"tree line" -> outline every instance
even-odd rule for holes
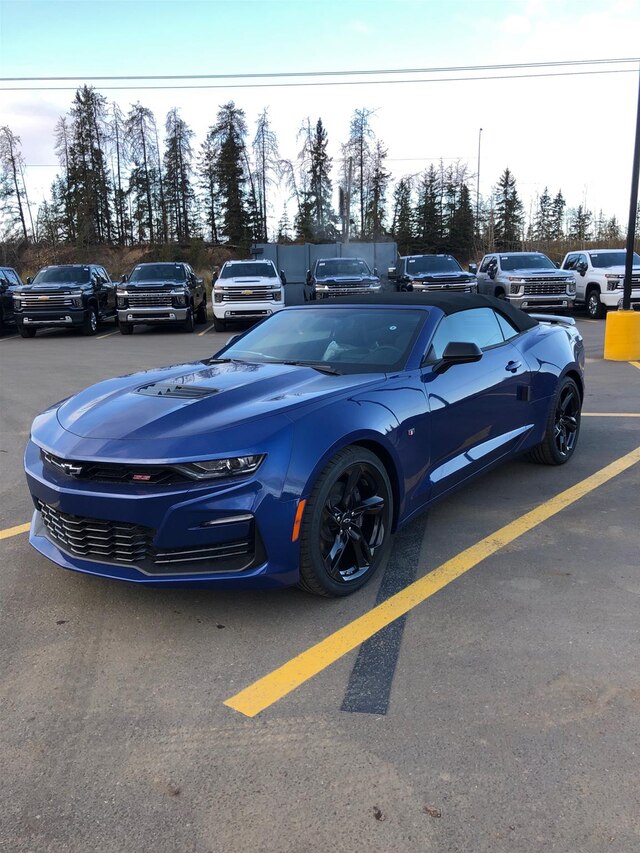
[[[347,138],[340,146],[336,165],[329,155],[329,133],[322,119],[305,118],[297,134],[298,154],[294,159],[283,158],[267,108],[262,110],[250,131],[245,112],[232,101],[220,106],[200,148],[195,148],[194,133],[174,107],[168,113],[161,129],[152,111],[137,101],[126,113],[91,86],[78,88],[69,111],[55,123],[55,151],[61,166],[46,200],[39,205],[35,216],[28,196],[20,140],[8,126],[0,127],[0,210],[4,238],[49,244],[96,245],[184,244],[195,239],[242,248],[270,238],[280,241],[396,240],[402,252],[449,252],[464,260],[487,250],[512,250],[551,245],[566,238],[582,245],[591,240],[617,242],[624,237],[617,219],[579,207],[568,208],[561,190],[551,194],[546,187],[527,216],[511,170],[506,167],[488,197],[477,198],[472,189],[476,177],[465,162],[432,164],[420,174],[403,176],[393,183],[387,164],[388,150],[373,130],[374,109],[354,109]]]

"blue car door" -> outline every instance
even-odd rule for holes
[[[443,318],[433,337],[423,370],[423,381],[429,409],[429,458],[428,481],[423,484],[423,494],[432,498],[442,494],[516,448],[531,427],[529,420],[530,373],[527,364],[518,350],[509,340],[519,334],[503,317],[489,308],[477,308],[448,315]],[[453,365],[443,371],[437,368],[446,344],[453,341],[475,342],[484,353],[478,362]]]

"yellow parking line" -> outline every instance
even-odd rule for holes
[[[27,523],[16,526],[2,530],[0,530],[0,540],[12,537],[29,531],[30,527],[30,523]]]
[[[640,369],[640,362],[636,361],[631,361],[630,364],[639,369]]]
[[[605,413],[589,412],[582,412],[582,417],[622,417],[633,418],[640,417],[640,413],[613,413],[609,412]]]
[[[197,333],[199,335],[197,336],[202,336],[206,334],[214,325],[214,323],[211,323],[207,328],[202,331]]]
[[[558,513],[592,491],[628,469],[640,461],[640,447],[630,452],[486,537],[345,626],[225,701],[225,705],[249,717],[253,717],[291,692],[398,618],[408,612],[497,551]]]
[[[116,331],[111,331],[107,333],[97,336],[96,340],[97,339],[102,339],[119,333],[119,329],[114,330]]]

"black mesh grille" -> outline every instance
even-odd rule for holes
[[[193,483],[193,479],[179,470],[170,466],[133,465],[116,463],[88,462],[77,460],[66,460],[42,450],[41,456],[45,464],[57,472],[75,479],[117,484],[129,484],[137,486],[152,485],[170,485],[182,483]]]

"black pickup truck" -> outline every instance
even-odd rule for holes
[[[117,320],[115,287],[104,267],[95,264],[46,266],[38,272],[34,279],[27,279],[27,284],[13,291],[14,316],[20,335],[24,338],[33,338],[39,328],[79,328],[84,335],[95,335],[102,320],[111,319]]]
[[[399,257],[395,268],[389,268],[389,278],[395,281],[397,291],[412,291],[434,293],[453,291],[458,292],[477,292],[477,284],[475,274],[463,271],[459,263],[450,254],[431,254]]]
[[[0,333],[11,323],[14,321],[14,309],[13,305],[14,299],[14,294],[23,284],[15,269],[8,267],[0,267]]]
[[[197,277],[189,264],[182,262],[159,262],[138,264],[128,276],[124,275],[117,289],[117,302],[120,333],[131,334],[136,324],[179,325],[185,332],[193,332],[196,323],[205,323],[207,319],[207,298],[203,279]]]

